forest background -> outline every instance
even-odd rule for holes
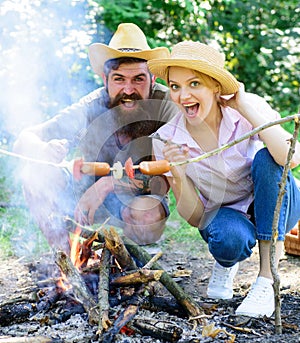
[[[14,140],[23,128],[40,122],[53,116],[60,110],[102,84],[102,80],[93,73],[88,60],[87,47],[94,42],[108,43],[113,33],[120,22],[133,22],[143,29],[151,47],[164,46],[170,48],[179,41],[194,40],[213,45],[224,53],[227,61],[226,66],[238,79],[244,83],[247,91],[256,93],[264,97],[283,117],[299,112],[300,60],[300,15],[299,0],[249,0],[92,0],[1,0],[0,8],[0,149],[11,151]],[[0,243],[22,238],[28,250],[36,249],[36,241],[28,232],[32,225],[23,202],[17,165],[17,160],[0,153],[0,199],[1,203],[0,220]],[[293,124],[289,123],[284,126],[289,131],[293,131]],[[298,168],[292,172],[299,178],[300,173]],[[23,251],[24,246],[18,247],[19,243],[14,247]]]

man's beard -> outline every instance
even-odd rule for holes
[[[143,136],[147,136],[153,132],[153,121],[151,121],[151,112],[149,104],[152,102],[148,99],[145,100],[138,94],[135,93],[130,95],[125,94],[121,94],[117,96],[113,99],[108,99],[108,108],[110,108],[115,122],[118,128],[118,133],[125,134],[129,136],[133,139]],[[125,99],[129,99],[136,102],[134,109],[129,109],[125,110],[120,103]]]

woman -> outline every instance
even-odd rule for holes
[[[211,253],[216,260],[207,291],[209,297],[219,299],[229,299],[233,297],[232,283],[238,268],[238,263],[251,255],[252,249],[258,239],[260,258],[260,266],[258,276],[247,296],[236,310],[236,314],[257,317],[266,315],[271,316],[274,310],[274,295],[269,253],[271,243],[273,218],[283,167],[286,162],[291,137],[281,126],[277,125],[260,132],[255,136],[235,145],[219,154],[195,163],[172,167],[167,176],[175,196],[178,213],[192,225],[199,228],[200,234],[207,243]],[[260,96],[245,92],[244,86],[237,81],[234,76],[224,69],[224,60],[221,54],[210,46],[197,42],[185,41],[174,46],[170,58],[149,61],[148,65],[151,72],[168,83],[172,99],[181,107],[182,112],[158,130],[159,135],[169,143],[154,140],[154,152],[157,159],[166,159],[174,162],[197,156],[223,145],[261,125],[280,117]],[[279,231],[276,249],[277,265],[283,249],[284,236],[296,223],[300,217],[300,191],[291,173],[289,173],[279,221]],[[292,169],[300,163],[300,150],[298,142],[291,164]]]

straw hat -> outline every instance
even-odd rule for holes
[[[158,59],[148,61],[148,66],[151,72],[156,76],[163,79],[168,82],[168,67],[175,66],[189,68],[210,76],[217,80],[221,86],[221,95],[227,95],[232,94],[238,91],[239,84],[235,77],[224,68],[225,62],[223,55],[213,48],[205,44],[199,42],[185,41],[177,44],[173,47],[170,58]]]
[[[95,73],[101,76],[104,64],[107,60],[122,57],[133,57],[147,60],[152,59],[168,58],[170,54],[169,50],[165,47],[160,47],[151,49],[147,43],[146,37],[141,29],[137,25],[130,23],[123,23],[118,26],[116,33],[115,32],[108,45],[100,43],[95,43],[89,46],[89,56],[91,65]]]

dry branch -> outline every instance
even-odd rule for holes
[[[190,163],[198,162],[202,160],[217,154],[253,136],[257,134],[261,131],[270,127],[288,122],[294,120],[295,122],[300,119],[300,114],[297,114],[289,116],[279,119],[278,120],[266,123],[258,127],[236,139],[229,142],[229,143],[225,144],[218,148],[211,151],[195,157],[193,158],[188,159],[184,161],[170,163],[171,165],[176,166],[182,165]]]
[[[109,319],[109,275],[110,265],[109,263],[111,255],[109,250],[104,247],[102,251],[100,262],[99,275],[98,295],[99,317],[98,330],[98,334],[101,334],[103,330],[107,330],[111,326],[111,322]]]
[[[145,269],[143,268],[125,275],[118,276],[112,279],[111,282],[112,285],[125,286],[143,283],[148,283],[151,281],[159,281],[160,278],[164,271],[162,270],[153,270]]]
[[[275,331],[278,335],[282,333],[281,312],[280,289],[280,277],[278,273],[277,267],[276,256],[276,249],[278,234],[278,227],[280,212],[285,191],[286,183],[288,174],[290,167],[290,163],[294,153],[296,144],[298,137],[300,125],[299,119],[295,120],[295,127],[293,135],[291,139],[291,143],[287,158],[283,171],[281,180],[279,186],[279,191],[275,208],[272,226],[272,243],[270,249],[270,262],[271,270],[274,282],[273,286],[274,290],[275,310]]]

